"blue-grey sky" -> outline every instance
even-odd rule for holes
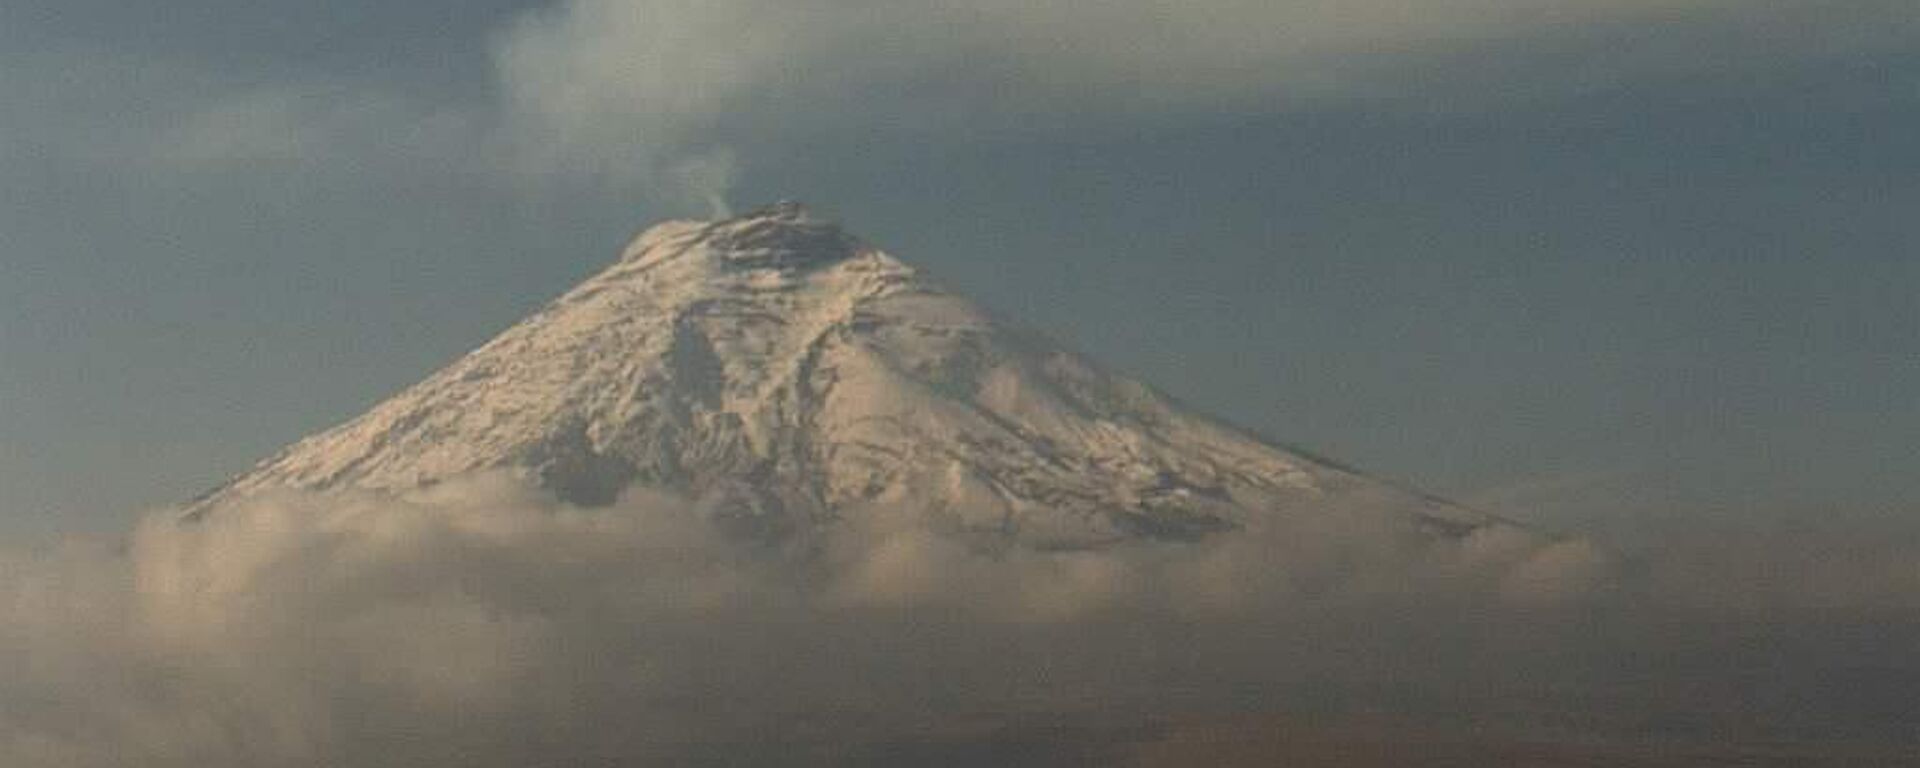
[[[1920,10],[1907,1],[1683,0],[1193,1],[905,3],[874,0],[634,0],[347,2],[0,0],[0,536],[115,529],[137,509],[187,497],[289,441],[348,417],[459,355],[605,263],[633,232],[662,217],[704,213],[713,193],[742,206],[790,196],[808,201],[983,303],[1203,409],[1382,474],[1527,520],[1627,539],[1691,521],[1832,521],[1910,533],[1920,510]]]

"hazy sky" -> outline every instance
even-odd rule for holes
[[[879,0],[259,1],[0,0],[0,536],[118,529],[131,511],[188,497],[293,439],[349,417],[464,352],[610,260],[632,232],[666,216],[705,215],[710,192],[745,207],[789,196],[808,201],[965,294],[1210,412],[1386,475],[1545,525],[1626,537],[1678,519],[1876,521],[1912,532],[1920,484],[1920,12],[1910,1],[1544,0],[899,3]]]

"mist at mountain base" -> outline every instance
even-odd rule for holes
[[[834,527],[803,547],[779,547],[730,533],[688,499],[636,490],[609,507],[581,509],[509,475],[497,473],[411,495],[278,493],[238,502],[194,526],[157,515],[123,545],[81,545],[9,559],[0,628],[0,753],[19,765],[404,765],[653,764],[663,761],[835,764],[874,744],[931,738],[957,727],[1013,728],[1034,722],[1151,723],[1160,718],[1279,712],[1326,716],[1391,714],[1458,727],[1726,741],[1888,737],[1906,712],[1917,591],[1863,584],[1853,609],[1808,610],[1783,588],[1747,586],[1742,606],[1724,600],[1734,567],[1676,573],[1611,561],[1587,543],[1432,539],[1394,512],[1357,505],[1336,519],[1278,523],[1212,542],[1138,542],[1104,552],[975,552],[918,524]]]

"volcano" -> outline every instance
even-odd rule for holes
[[[995,546],[1092,550],[1138,539],[1189,540],[1228,534],[1259,515],[1336,515],[1349,499],[1386,500],[1437,535],[1459,535],[1502,522],[1488,515],[1413,492],[1194,412],[1140,382],[1108,372],[1036,334],[1010,327],[907,264],[795,203],[783,203],[720,221],[667,221],[644,232],[608,267],[474,351],[352,421],[299,441],[188,505],[188,519],[214,513],[227,500],[272,489],[367,490],[403,494],[475,472],[510,472],[582,508],[607,505],[633,487],[685,495],[731,529],[753,537],[784,538],[864,515],[911,515],[948,534]]]

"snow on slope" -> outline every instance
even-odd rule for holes
[[[941,290],[914,269],[790,202],[730,220],[665,222],[644,233],[609,267],[452,365],[352,421],[294,444],[193,504],[193,516],[234,497],[273,488],[410,490],[478,470],[516,471],[581,506],[604,505],[633,484],[688,494],[748,534],[776,536],[852,515],[912,513],[951,533],[1047,548],[1097,547],[1136,537],[1190,539],[1234,528],[1254,514],[1326,514],[1343,495],[1396,494],[1423,523],[1454,533],[1497,522],[1484,515],[1405,492],[1274,445],[1179,407],[1146,386],[1105,371],[1040,339],[1007,329],[966,300]]]

